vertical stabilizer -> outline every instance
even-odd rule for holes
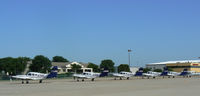
[[[138,68],[140,69],[136,72],[135,76],[143,76],[143,70],[145,69],[141,68]]]
[[[49,78],[53,78],[57,77],[58,67],[57,66],[53,66],[53,69],[52,67],[50,74],[46,77]]]
[[[163,73],[162,71],[161,76],[167,76],[169,71],[168,70],[167,66],[166,68],[165,66]]]
[[[184,76],[189,74],[188,71],[188,69],[184,69],[181,73],[180,76]]]
[[[109,70],[107,68],[103,68],[105,69],[101,72],[100,77],[103,77],[108,76]]]

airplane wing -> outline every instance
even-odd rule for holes
[[[153,74],[144,74],[144,76],[153,77],[157,76],[159,75]]]
[[[124,75],[116,73],[111,74],[115,77],[124,77]]]
[[[96,76],[86,76],[85,78],[89,79],[98,77]]]
[[[12,76],[12,78],[14,78],[24,80],[41,80],[45,78],[40,77],[32,77],[24,75],[18,75],[16,76]]]
[[[31,80],[31,78],[25,75],[18,75],[16,76],[12,76],[12,78],[20,79],[25,80]]]
[[[86,76],[84,75],[79,74],[75,74],[72,76],[79,78],[86,78]]]

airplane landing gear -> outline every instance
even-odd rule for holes
[[[113,79],[116,80],[116,78]]]
[[[27,84],[30,82],[27,80],[26,83]]]
[[[22,84],[24,84],[24,81],[22,79]]]
[[[82,79],[82,83],[84,80],[85,79]]]
[[[39,83],[42,83],[42,80],[40,80]]]
[[[92,78],[91,81],[94,81],[94,78]]]
[[[129,80],[129,77],[127,77],[127,80]]]
[[[122,80],[122,77],[120,77],[120,80]]]
[[[155,79],[155,77],[152,78]]]
[[[79,82],[79,79],[77,79],[77,82]]]

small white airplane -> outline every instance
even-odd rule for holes
[[[156,77],[160,75],[162,73],[149,71],[146,73],[143,72],[144,69],[142,68],[138,68],[140,69],[136,72],[134,76],[139,77],[143,77],[141,78],[147,77],[149,79],[151,77],[155,78]]]
[[[108,75],[108,70],[104,70],[100,75],[100,73],[88,72],[84,72],[81,74],[73,74],[74,80],[77,79],[78,82],[80,78],[81,79],[82,79],[83,82],[85,79],[91,79],[91,81],[95,81],[93,80],[98,77],[103,77]]]
[[[181,74],[177,72],[168,71],[168,68],[164,68],[164,70],[161,74],[160,76],[163,76],[164,79],[165,76],[169,76],[167,77],[170,78],[172,76],[174,79],[176,75],[177,76]]]
[[[129,80],[131,76],[134,76],[134,73],[129,72],[125,72],[123,71],[119,73],[115,73],[111,74],[115,77],[114,80],[115,80],[119,77],[120,80],[122,80],[122,78],[127,78],[125,79]]]
[[[189,77],[196,76],[200,76],[200,73],[192,71],[188,71],[188,69],[184,69],[178,76]]]
[[[188,71],[190,76],[200,76],[200,73],[198,72],[192,71]]]
[[[122,80],[122,78],[127,78],[128,79],[133,76],[138,77],[143,77],[141,78],[147,77],[149,79],[151,77],[155,78],[155,77],[160,75],[162,73],[154,72],[150,71],[146,73],[143,72],[143,68],[139,68],[139,69],[135,74],[130,72],[126,72],[114,73],[113,76],[115,77],[115,81],[117,77],[121,78],[119,79]]]
[[[149,79],[151,77],[156,78],[154,77],[160,76],[161,73],[157,72],[149,71],[147,73],[143,73],[143,75],[147,77]]]
[[[35,72],[30,72],[26,74],[28,75],[20,75],[12,76],[12,78],[14,78],[22,80],[22,83],[23,85],[25,80],[27,85],[29,82],[29,80],[39,80],[39,83],[42,83],[42,80],[48,78],[52,78],[57,77],[57,70],[58,70],[57,66],[54,66],[51,71],[50,74],[47,74]]]

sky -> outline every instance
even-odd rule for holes
[[[91,62],[99,65],[103,59],[110,59],[114,61],[115,65],[124,64],[128,64],[128,49],[132,49],[131,56],[131,66],[145,66],[145,64],[158,62],[178,60],[194,60],[200,57],[200,1],[198,0],[0,0],[0,58],[7,57],[13,57],[26,56],[32,58],[37,55],[44,55],[50,59],[54,56],[62,56],[66,58],[70,61],[86,62]]]

